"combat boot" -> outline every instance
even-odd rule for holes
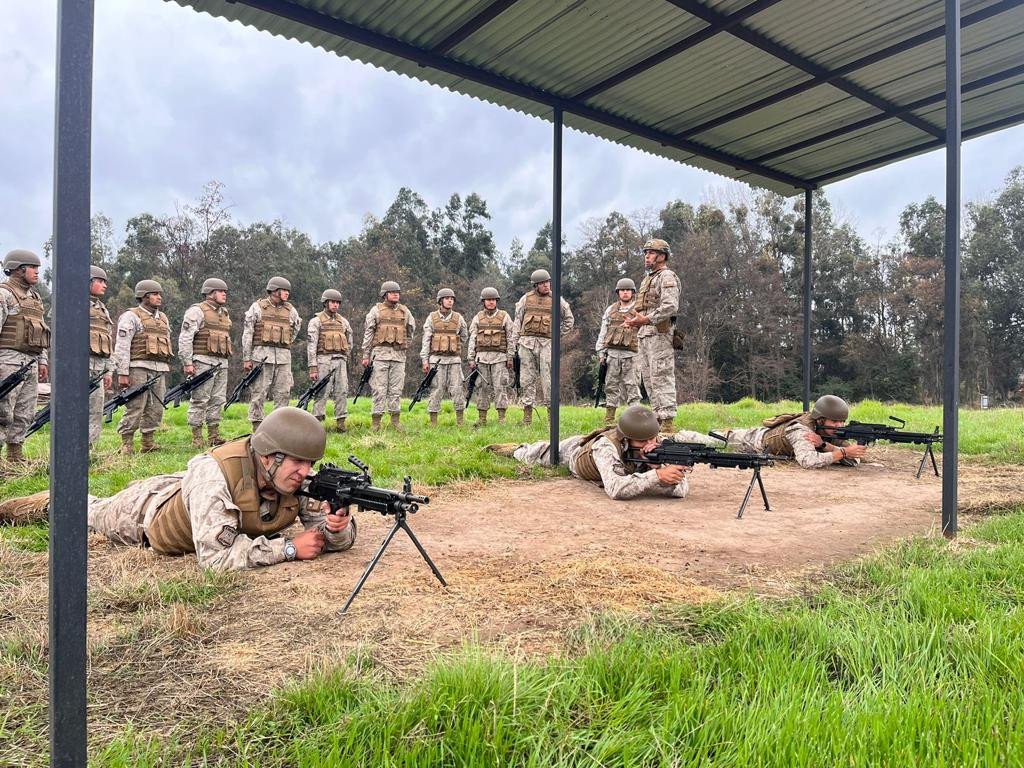
[[[464,411],[456,411],[456,425],[464,425]]]
[[[336,419],[337,433],[347,433],[346,422],[346,417],[340,417]]]
[[[141,434],[141,446],[140,453],[150,453],[159,451],[160,447],[155,444],[155,434],[152,432],[144,433]]]
[[[208,444],[214,447],[222,445],[226,442],[224,439],[219,436],[219,424],[207,424]]]
[[[251,421],[251,426],[252,432],[254,435],[260,425],[262,420],[258,421]]]
[[[659,419],[659,430],[661,434],[671,435],[675,433],[673,417],[668,417],[663,419]]]
[[[7,524],[22,525],[46,521],[48,516],[49,496],[49,491],[42,491],[29,496],[13,498],[6,501],[0,502],[0,524]]]
[[[513,457],[516,450],[520,447],[520,443],[501,443],[499,444],[493,444],[485,446],[485,450],[489,451],[498,455],[509,457]]]
[[[505,416],[506,412],[505,409],[497,409],[498,421],[498,425],[504,425],[506,422]]]
[[[398,432],[404,432],[404,430],[401,426],[400,421],[400,412],[393,412],[390,414],[390,418],[391,426]],[[436,422],[436,414],[433,414],[435,418],[435,424]]]
[[[25,459],[22,450],[22,444],[18,443],[7,443],[7,462],[12,465],[21,464],[25,463]]]
[[[129,455],[134,454],[134,433],[130,433],[128,434],[122,434],[122,445],[119,452],[124,455]]]
[[[372,423],[371,427],[372,431],[376,432],[380,432],[381,430],[382,414],[372,414]]]
[[[607,426],[614,426],[616,419],[616,406],[606,406],[606,411],[604,423]]]
[[[438,413],[434,412],[429,413],[430,422],[431,426],[436,427],[438,426]],[[394,422],[394,415],[392,415],[393,424]]]
[[[191,428],[192,436],[191,446],[194,448],[200,448],[204,447],[202,425],[198,426],[194,426]],[[145,434],[143,437],[143,441],[145,441]]]
[[[486,411],[478,411],[478,421],[474,424],[474,428],[481,428],[487,426],[487,415]]]
[[[532,406],[526,405],[528,406],[524,406],[523,413],[523,419],[521,423],[525,426],[532,424],[533,410]]]

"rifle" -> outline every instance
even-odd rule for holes
[[[467,379],[467,383],[466,398],[465,402],[467,406],[470,404],[473,392],[474,392],[477,381],[480,375],[479,367],[472,370]]]
[[[599,407],[600,402],[604,393],[608,369],[608,365],[607,358],[604,358],[599,365],[594,405],[595,408]]]
[[[183,399],[187,397],[190,399],[191,393],[200,386],[216,375],[222,364],[218,364],[200,373],[187,378],[167,392],[163,402],[165,408],[173,402],[173,407],[178,407]]]
[[[394,515],[395,522],[383,541],[375,556],[368,565],[339,613],[345,613],[361,589],[399,529],[404,530],[441,584],[447,587],[447,583],[409,526],[407,516],[416,512],[421,504],[429,504],[429,497],[412,494],[412,478],[405,476],[402,491],[396,491],[373,486],[369,467],[352,454],[347,460],[357,468],[358,472],[346,470],[329,463],[321,463],[319,470],[305,480],[297,495],[329,502],[332,513],[354,504],[361,510],[375,511],[385,516]]]
[[[230,396],[225,403],[223,410],[226,411],[230,406],[239,401],[244,391],[249,388],[263,370],[265,363],[261,362],[244,375],[233,390]]]
[[[306,410],[310,402],[318,398],[321,393],[326,389],[336,370],[333,370],[325,376],[321,377],[308,388],[300,397],[297,403],[297,407],[301,409]]]
[[[0,383],[0,399],[3,399],[24,382],[27,377],[29,368],[37,363],[35,360],[31,360],[3,379]]]
[[[890,420],[896,423],[896,427],[886,424],[851,421],[848,425],[831,429],[832,436],[840,440],[851,440],[861,445],[867,445],[878,440],[883,440],[894,443],[925,445],[927,446],[916,473],[916,478],[920,478],[927,459],[930,458],[935,476],[939,476],[933,448],[934,443],[944,441],[937,425],[932,433],[913,432],[901,431],[907,422],[897,417],[889,416]],[[822,434],[822,428],[818,428],[817,433]],[[827,438],[831,435],[822,435]]]
[[[365,367],[363,372],[360,378],[353,402],[353,406],[357,402],[362,393],[364,388],[369,381],[373,372],[373,362],[371,361],[369,365]]]
[[[150,390],[157,381],[162,378],[163,373],[158,373],[145,382],[130,389],[123,390],[104,404],[104,421],[108,423],[112,422],[113,414],[120,406],[125,405]]]
[[[699,443],[678,442],[667,438],[654,449],[646,454],[637,449],[632,448],[627,451],[627,461],[655,466],[666,465],[691,466],[699,463],[707,464],[713,468],[723,467],[743,469],[753,469],[753,475],[736,518],[741,519],[750,499],[755,482],[759,488],[766,511],[770,511],[770,507],[761,475],[761,467],[772,466],[779,457],[763,454],[756,454],[721,452],[717,447],[709,446]],[[712,431],[709,435],[725,442],[726,438]]]
[[[521,385],[521,357],[517,351],[513,359],[514,382],[513,384],[517,397],[520,395]]]
[[[32,435],[50,422],[51,416],[51,403],[46,403],[48,404],[37,412],[26,433],[26,438]],[[89,381],[89,390],[90,394],[98,388],[103,379],[106,374],[102,372]]]
[[[423,397],[429,389],[437,373],[439,363],[435,363],[429,370],[421,382],[410,403],[409,410],[411,412],[413,408]]]

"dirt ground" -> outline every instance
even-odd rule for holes
[[[867,554],[893,541],[915,535],[938,535],[941,481],[933,476],[913,477],[917,459],[909,450],[872,449],[873,462],[860,467],[810,471],[780,465],[763,471],[771,511],[764,510],[756,489],[742,521],[735,517],[751,474],[740,470],[696,468],[687,498],[610,501],[598,487],[569,478],[469,485],[439,490],[410,523],[450,585],[442,589],[404,534],[400,533],[345,617],[336,613],[387,531],[391,519],[359,514],[359,538],[352,551],[241,574],[235,587],[208,605],[162,608],[132,599],[142,585],[187,574],[199,578],[194,558],[168,559],[147,551],[118,549],[98,536],[90,541],[90,676],[92,732],[101,742],[130,723],[143,730],[166,730],[170,719],[218,720],[241,715],[273,689],[308,672],[341,661],[369,663],[400,679],[440,652],[470,642],[519,654],[558,652],[570,631],[599,611],[615,610],[643,612],[661,603],[706,601],[734,591],[780,596],[805,587],[831,563]],[[25,638],[46,648],[46,556],[5,551],[0,558],[0,588],[4,588],[0,634]],[[1024,503],[1024,466],[993,467],[964,462],[961,467],[962,509],[982,513],[993,507]],[[45,678],[33,674],[23,694],[45,696]]]

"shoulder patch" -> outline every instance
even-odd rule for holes
[[[217,535],[216,540],[219,544],[226,548],[231,546],[236,538],[237,538],[238,532],[236,528],[226,524]]]

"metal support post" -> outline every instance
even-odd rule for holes
[[[56,768],[85,765],[87,760],[86,663],[87,531],[89,376],[88,372],[89,322],[86,292],[90,262],[91,122],[94,0],[59,0],[57,21],[53,253],[53,336],[49,367],[52,385],[50,459],[51,472],[49,519],[49,697],[50,763]]]
[[[811,189],[805,189],[804,230],[803,293],[803,409],[806,413],[810,408],[811,386],[811,336],[812,314],[812,249],[813,193]]]
[[[560,106],[553,109],[553,198],[552,221],[552,307],[550,407],[550,456],[552,467],[559,464],[560,363],[561,289],[562,259],[561,249],[562,229],[562,150],[563,114]]]
[[[944,296],[943,417],[942,530],[947,538],[955,537],[957,530],[958,437],[960,316],[960,225],[961,159],[961,105],[960,0],[945,0],[946,102],[946,164]]]

